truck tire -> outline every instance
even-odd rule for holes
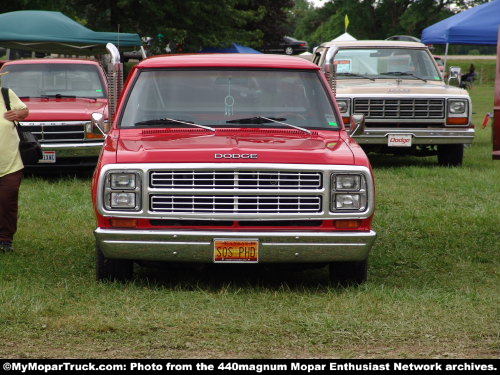
[[[329,264],[329,277],[332,284],[341,286],[358,285],[363,283],[367,280],[368,266],[368,259],[363,261],[345,261],[333,262]]]
[[[133,261],[125,259],[114,259],[106,258],[99,247],[96,244],[96,276],[98,281],[103,281],[107,280],[112,281],[125,281],[131,279],[133,274]]]
[[[455,167],[461,166],[463,161],[464,149],[464,144],[451,144],[449,145],[438,145],[438,163],[440,166]]]

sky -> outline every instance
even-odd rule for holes
[[[324,3],[328,0],[307,0],[310,2],[316,7],[320,7],[324,5]]]

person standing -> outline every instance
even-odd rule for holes
[[[22,162],[19,150],[19,138],[13,121],[20,121],[26,118],[29,112],[27,107],[10,88],[8,91],[9,95],[11,110],[7,110],[2,94],[0,97],[0,252],[6,252],[14,250],[12,244],[14,235],[17,229],[19,188],[22,179],[24,166]]]

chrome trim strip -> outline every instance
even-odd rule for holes
[[[231,220],[257,220],[294,219],[298,218],[307,219],[362,219],[370,217],[374,209],[374,188],[371,174],[369,168],[362,166],[338,165],[308,164],[249,163],[141,163],[131,164],[107,164],[102,168],[98,183],[97,209],[101,215],[109,217],[120,217],[154,219],[197,219],[220,220],[224,219]],[[321,172],[323,176],[323,189],[310,191],[299,189],[273,189],[258,190],[259,195],[322,195],[322,211],[317,213],[288,213],[284,214],[268,213],[172,213],[160,213],[152,212],[145,205],[149,200],[149,195],[154,193],[181,194],[181,190],[174,192],[170,189],[149,189],[148,172],[152,170],[187,170],[222,170],[233,171],[237,170],[250,171],[255,170],[272,171],[280,170]],[[138,211],[133,212],[109,210],[104,209],[103,200],[103,177],[111,170],[141,171],[143,175],[142,206]],[[330,176],[332,172],[351,172],[363,174],[367,180],[368,206],[364,212],[330,212]],[[231,193],[235,195],[253,195],[258,191],[244,189],[216,190],[210,189],[209,194],[216,195]],[[189,194],[200,195],[207,193],[207,189],[194,191],[190,189]]]

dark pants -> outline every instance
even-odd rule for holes
[[[0,177],[0,241],[12,241],[17,228],[18,208],[18,201],[19,189],[23,174],[23,170],[22,170]]]

